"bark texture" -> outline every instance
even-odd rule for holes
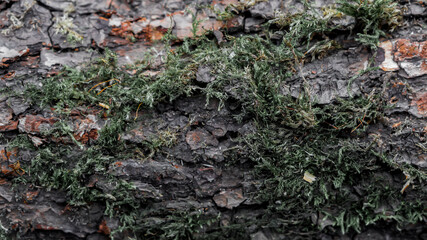
[[[341,131],[340,135],[363,142],[391,162],[372,170],[383,187],[396,190],[399,201],[417,202],[421,206],[418,220],[397,225],[395,219],[385,217],[368,226],[341,232],[338,213],[333,208],[303,212],[296,207],[294,212],[279,213],[272,209],[286,204],[286,193],[273,201],[257,196],[265,189],[274,192],[277,182],[268,182],[265,169],[256,174],[255,148],[240,141],[261,129],[257,118],[250,114],[237,118],[243,109],[238,102],[252,92],[234,92],[233,87],[240,79],[231,79],[225,91],[234,98],[225,101],[212,97],[207,101],[206,92],[194,90],[191,95],[182,94],[172,101],[160,100],[151,107],[134,105],[121,122],[114,122],[115,109],[125,108],[127,103],[119,104],[111,91],[119,80],[95,87],[95,81],[84,90],[92,96],[112,96],[99,104],[79,102],[80,96],[69,97],[80,103],[73,107],[61,106],[68,114],[58,113],[58,106],[33,101],[26,90],[30,85],[43,90],[45,79],[55,76],[60,82],[64,66],[85,70],[88,63],[102,57],[106,47],[117,54],[117,65],[121,71],[154,78],[163,72],[168,49],[160,40],[171,29],[175,49],[186,38],[206,34],[220,46],[230,40],[224,36],[258,35],[266,37],[261,25],[278,16],[275,10],[290,15],[304,11],[304,3],[296,0],[247,1],[227,0],[218,1],[202,0],[95,0],[91,1],[41,0],[11,0],[0,3],[0,155],[2,171],[0,181],[0,215],[3,236],[12,239],[191,239],[288,239],[303,238],[338,239],[426,239],[426,178],[409,183],[409,173],[399,170],[401,166],[409,166],[424,175],[426,170],[427,64],[426,1],[397,1],[404,18],[401,25],[381,39],[377,49],[370,49],[354,40],[357,36],[350,31],[358,24],[354,18],[348,17],[333,20],[338,29],[328,36],[341,46],[294,67],[294,74],[280,85],[279,94],[298,100],[306,87],[310,89],[311,97],[322,109],[343,99],[368,97],[377,91],[386,105],[395,105],[383,109],[382,116],[368,121],[363,114],[355,119],[357,127]],[[193,74],[187,78],[200,88],[219,80],[212,65],[189,66]],[[296,143],[312,130],[301,130],[308,122],[301,122],[287,128],[271,127],[279,136],[270,138]],[[339,188],[348,188],[347,202],[363,202],[372,190],[356,184]],[[389,198],[371,210],[382,216],[397,214],[397,200]],[[115,125],[121,129],[109,148],[90,148],[102,141],[103,146],[110,146],[105,137]],[[135,71],[125,68],[125,64],[138,64],[150,53],[150,68]],[[298,185],[306,184],[315,188],[319,178],[311,184],[304,180],[304,169],[288,169],[293,172]],[[317,10],[337,2],[332,0],[310,1]],[[339,151],[325,145],[322,151],[329,156]],[[320,124],[324,127],[340,129],[327,119]],[[46,179],[56,179],[62,184],[48,186]],[[324,187],[333,199],[333,183]],[[229,12],[231,4],[243,7]],[[279,30],[269,38],[281,38]],[[360,209],[370,208],[369,202],[364,202]],[[138,228],[125,226],[132,221]],[[68,178],[79,182],[67,184]],[[44,176],[40,169],[49,169]],[[253,108],[262,103],[253,102]],[[202,21],[194,26],[194,20]]]

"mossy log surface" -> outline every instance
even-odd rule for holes
[[[122,0],[67,1],[61,0],[7,0],[0,3],[0,239],[85,239],[89,240],[126,239],[427,239],[426,143],[427,125],[427,10],[425,1],[359,0],[344,1],[324,0],[252,0],[144,1]]]

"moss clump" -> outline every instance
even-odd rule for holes
[[[264,179],[264,190],[257,195],[259,201],[267,201],[273,214],[277,214],[289,220],[299,221],[302,216],[316,215],[321,212],[324,217],[323,221],[330,219],[332,225],[340,227],[343,234],[353,230],[360,232],[363,227],[381,220],[395,221],[399,224],[406,224],[420,221],[425,212],[420,201],[401,194],[401,186],[394,184],[389,178],[393,175],[402,176],[404,172],[412,172],[412,176],[417,176],[413,186],[421,191],[417,194],[426,194],[422,190],[426,177],[425,173],[410,166],[390,166],[387,161],[374,150],[374,145],[367,141],[348,138],[342,133],[349,130],[333,131],[319,127],[309,132],[303,131],[292,131],[288,129],[270,124],[263,127],[254,134],[243,139],[249,147],[248,157],[256,163],[255,169],[258,176]],[[311,183],[303,180],[305,171],[312,173],[317,179]],[[287,229],[287,225],[280,225],[283,230]],[[408,201],[412,203],[408,208]]]
[[[401,24],[402,18],[400,11],[397,7],[397,3],[392,0],[368,0],[364,1],[354,0],[348,1],[338,1],[339,7],[337,9],[347,15],[355,17],[357,22],[356,30],[361,32],[357,33],[358,37],[357,40],[361,43],[368,46],[373,49],[376,49],[379,42],[379,38],[386,35],[382,29],[389,29],[392,31]]]

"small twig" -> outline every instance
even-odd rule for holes
[[[88,82],[96,78],[97,77],[99,76],[97,75],[95,76],[94,76],[90,78],[85,80],[87,82]]]
[[[103,89],[98,93],[96,94],[98,95],[102,93],[102,92],[108,88],[109,88],[117,84],[116,82],[115,84],[108,86]]]
[[[114,78],[106,81],[104,81],[99,83],[92,87],[88,92],[89,92],[101,84],[106,83],[112,81],[116,81],[120,82],[121,81],[115,78]]]
[[[106,80],[108,81],[101,82],[92,87],[88,92],[89,92],[101,84],[104,83],[111,81],[112,80]]]
[[[341,127],[337,127],[327,122],[324,122],[331,126],[335,129],[337,129],[337,130]]]
[[[366,115],[366,113],[365,113],[362,120],[359,119],[360,122],[358,126],[354,128],[351,132],[352,133],[361,125],[362,125]]]
[[[134,120],[136,120],[138,116],[138,112],[140,107],[143,103],[142,101],[138,106]]]

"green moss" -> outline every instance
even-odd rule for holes
[[[75,29],[77,28],[73,22],[73,19],[69,17],[69,14],[75,11],[75,7],[71,2],[69,5],[65,7],[62,17],[59,18],[57,17],[54,18],[55,23],[54,23],[53,27],[55,30],[55,34],[61,33],[62,35],[66,36],[67,41],[70,43],[75,44],[75,43],[83,41],[83,36],[76,31]]]
[[[379,38],[386,35],[382,28],[389,29],[392,31],[401,24],[402,18],[400,11],[397,7],[397,3],[392,0],[369,0],[365,1],[353,0],[348,1],[338,1],[339,5],[338,10],[347,15],[355,17],[357,22],[356,29],[357,30],[362,32],[357,33],[358,37],[357,40],[361,43],[373,49],[376,49],[379,42]]]
[[[240,238],[249,236],[243,229],[250,226],[232,222],[228,227],[213,225],[203,235],[197,235],[198,231],[216,221],[216,216],[204,217],[198,213],[149,212],[144,200],[134,198],[132,185],[109,174],[107,170],[112,161],[129,158],[128,146],[120,139],[120,135],[135,118],[132,114],[139,109],[152,107],[161,102],[171,102],[178,98],[195,94],[206,94],[208,101],[218,98],[220,109],[230,101],[239,103],[240,107],[235,119],[254,119],[257,132],[239,139],[234,156],[250,160],[256,177],[264,183],[256,197],[260,203],[267,205],[265,217],[251,224],[301,236],[316,236],[321,230],[311,222],[310,216],[319,214],[344,233],[351,231],[361,231],[365,226],[383,221],[404,224],[422,221],[426,214],[421,202],[412,196],[425,194],[425,172],[410,166],[397,164],[375,150],[376,141],[366,141],[366,130],[383,116],[385,101],[380,90],[373,91],[370,95],[340,99],[329,105],[316,104],[301,73],[301,65],[338,46],[326,36],[333,30],[330,25],[331,14],[321,14],[306,4],[307,11],[290,17],[280,15],[266,26],[283,30],[283,40],[276,42],[267,37],[253,36],[226,36],[228,41],[219,45],[207,35],[187,39],[171,52],[170,44],[175,38],[170,33],[165,36],[167,56],[161,73],[153,77],[144,76],[143,72],[151,67],[150,55],[134,66],[118,67],[115,53],[106,49],[103,57],[79,69],[65,67],[58,76],[44,80],[42,88],[30,87],[25,94],[41,107],[52,106],[65,120],[72,109],[81,106],[102,108],[98,104],[109,105],[103,112],[107,115],[107,124],[100,132],[100,138],[86,149],[80,150],[71,145],[58,147],[50,145],[39,149],[28,170],[28,181],[36,185],[66,191],[70,204],[81,205],[98,200],[106,205],[106,215],[119,217],[122,225],[116,232],[130,230],[137,236],[157,238],[214,238],[219,235]],[[372,4],[367,0],[359,9],[354,2],[342,3],[339,10],[355,17],[362,25],[362,34],[377,35],[382,24],[372,23],[381,19],[392,23],[394,6],[387,0]],[[138,145],[151,157],[176,143],[176,133],[172,130],[164,130]],[[392,184],[385,181],[384,173],[396,174],[409,173],[414,189],[412,195],[403,194]],[[300,74],[302,89],[298,98],[283,94],[281,90],[287,79],[295,74]],[[87,185],[88,177],[95,174],[107,178],[115,187],[115,191],[104,193]],[[199,66],[209,67],[216,80],[205,84],[195,82]],[[59,122],[51,133],[60,136],[71,136],[71,129],[63,122]],[[306,171],[318,177],[310,184],[302,179]],[[146,219],[150,216],[164,218],[161,224],[152,224]],[[194,29],[201,22],[193,22]],[[364,190],[360,194],[355,188]],[[368,46],[376,46],[373,41]]]
[[[8,146],[9,148],[13,148],[17,147],[18,148],[31,150],[35,150],[35,148],[31,141],[27,135],[18,135],[17,137],[12,140],[13,141],[8,142]]]
[[[6,229],[0,222],[0,238],[6,240],[10,240],[13,238],[9,235],[11,234],[7,231],[7,227]]]
[[[216,218],[205,218],[202,210],[191,213],[187,212],[180,212],[167,216],[167,224],[164,224],[161,228],[162,234],[160,239],[173,239],[177,240],[182,239],[191,239],[205,228],[210,226],[213,223],[219,220],[220,215]]]
[[[273,214],[283,214],[290,220],[299,221],[300,217],[321,212],[345,233],[351,230],[359,231],[365,226],[376,223],[382,220],[394,221],[400,224],[407,224],[420,221],[426,213],[419,200],[401,194],[401,188],[389,181],[387,172],[394,174],[410,173],[417,180],[412,183],[413,188],[422,190],[417,193],[422,195],[426,193],[422,189],[425,185],[426,173],[410,166],[390,165],[388,160],[374,152],[369,142],[341,137],[329,130],[318,128],[310,133],[301,131],[299,133],[270,124],[264,127],[260,126],[256,134],[251,135],[243,139],[249,150],[248,157],[256,163],[255,167],[258,178],[264,179],[264,190],[259,193],[257,197],[262,202],[268,202]],[[303,179],[306,170],[316,176],[316,180],[311,184]],[[364,193],[356,193],[354,188],[363,189]]]

